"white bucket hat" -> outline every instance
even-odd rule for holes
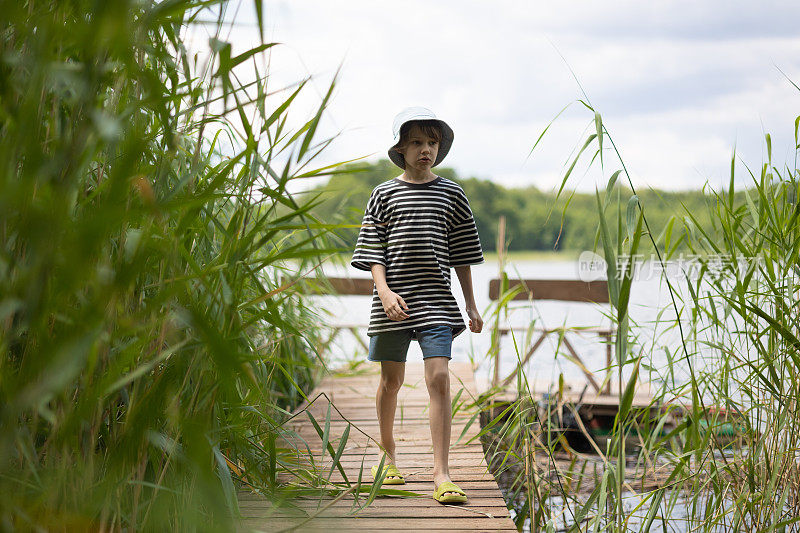
[[[400,131],[403,125],[409,121],[426,120],[434,120],[441,126],[442,138],[439,143],[439,147],[437,157],[432,166],[433,168],[442,161],[450,150],[454,137],[453,131],[448,124],[441,120],[436,118],[435,114],[429,109],[422,107],[410,107],[401,111],[394,119],[393,128],[394,143],[388,151],[389,158],[394,164],[405,170],[405,161],[403,155],[395,150],[400,139]]]

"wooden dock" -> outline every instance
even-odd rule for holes
[[[422,364],[408,364],[405,383],[399,394],[395,430],[398,468],[406,475],[406,484],[402,486],[384,486],[412,491],[421,495],[417,497],[378,497],[366,508],[351,515],[353,499],[350,495],[338,501],[303,500],[294,503],[303,511],[276,509],[259,495],[244,493],[239,494],[240,509],[244,519],[241,525],[244,531],[277,531],[297,526],[297,531],[330,530],[338,533],[346,531],[517,531],[497,484],[487,466],[481,445],[477,440],[464,444],[480,430],[477,419],[459,439],[473,413],[458,412],[453,421],[450,461],[451,478],[467,492],[469,501],[462,505],[443,505],[433,500],[432,466],[433,461],[428,422],[428,395],[424,381]],[[363,463],[365,481],[371,482],[370,467],[379,462],[382,454],[373,439],[378,440],[379,435],[374,402],[378,381],[377,364],[369,374],[327,377],[309,397],[325,392],[342,414],[332,411],[330,441],[336,450],[339,438],[348,424],[343,417],[366,433],[371,439],[352,428],[341,461],[349,480],[357,480]],[[468,363],[450,363],[452,398],[463,388],[462,399],[475,392],[472,369]],[[325,462],[321,449],[321,440],[307,416],[297,417],[294,428],[306,441],[320,463],[329,469],[331,464],[329,456]],[[316,419],[324,423],[329,403],[321,397],[309,408]],[[343,479],[337,471],[332,479]],[[328,506],[320,515],[315,513]]]

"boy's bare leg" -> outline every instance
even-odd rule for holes
[[[435,488],[445,481],[451,481],[449,473],[449,450],[451,434],[451,406],[449,368],[449,357],[429,357],[424,360],[426,383],[430,398],[429,415],[434,458],[434,468],[433,475]]]
[[[393,430],[397,401],[397,394],[404,380],[405,363],[390,361],[381,361],[381,376],[376,397],[376,404],[380,433],[381,443],[385,450],[387,455],[386,463],[395,463],[395,443],[393,435]]]

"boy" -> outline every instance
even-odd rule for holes
[[[439,164],[447,154],[453,141],[453,130],[426,108],[407,108],[394,119],[395,144],[388,150],[390,160],[405,171],[401,176],[383,183],[374,189],[368,202],[352,261],[353,267],[371,272],[375,285],[368,335],[370,339],[369,360],[381,362],[381,377],[376,399],[381,441],[386,454],[385,484],[404,484],[404,478],[395,465],[395,448],[393,428],[398,392],[403,382],[407,349],[411,339],[417,339],[423,352],[426,383],[430,399],[430,425],[434,457],[434,498],[441,503],[462,503],[467,501],[465,493],[450,480],[448,460],[451,428],[450,388],[448,364],[451,357],[452,339],[466,329],[450,287],[450,267],[455,268],[464,295],[470,330],[478,334],[482,328],[482,320],[474,301],[470,266],[484,262],[476,227],[466,196],[459,185],[432,172],[431,168]],[[373,466],[373,478],[378,476],[378,468]]]

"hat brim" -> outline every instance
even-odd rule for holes
[[[452,145],[454,138],[454,132],[447,123],[439,119],[433,119],[440,125],[442,132],[442,138],[439,143],[439,148],[436,159],[431,167],[435,167],[441,163],[447,155]],[[402,169],[405,169],[405,160],[403,155],[396,151],[397,143],[395,143],[388,151],[389,158],[394,164]],[[413,122],[412,119],[406,122]]]

